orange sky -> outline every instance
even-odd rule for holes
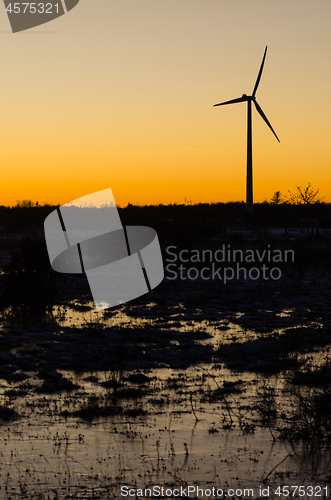
[[[305,0],[198,0],[81,0],[78,6],[66,15],[50,23],[26,32],[12,34],[4,7],[0,9],[0,36],[2,41],[1,116],[0,126],[2,175],[0,204],[15,204],[17,200],[28,199],[61,204],[92,192],[111,187],[117,204],[138,203],[183,203],[185,198],[195,203],[245,199],[246,153],[246,107],[244,103],[213,109],[213,104],[252,92],[265,47],[268,51],[257,99],[281,140],[280,145],[257,113],[253,113],[253,148],[254,202],[270,199],[275,190],[287,191],[310,182],[331,202],[331,166],[330,135],[331,130],[330,65],[331,34],[330,29],[331,5],[329,0],[321,0],[317,3]]]

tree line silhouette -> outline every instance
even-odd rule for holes
[[[134,205],[130,203],[125,207],[117,207],[123,224],[128,225],[148,225],[152,227],[161,235],[182,238],[183,234],[192,231],[203,236],[210,236],[231,225],[256,225],[261,226],[276,225],[286,228],[290,226],[302,226],[302,221],[311,219],[317,221],[320,227],[331,228],[331,205],[318,196],[319,190],[314,188],[309,182],[305,187],[297,186],[294,191],[289,191],[286,197],[280,191],[276,191],[270,200],[254,204],[254,210],[251,214],[246,211],[244,202],[226,202],[187,204]],[[44,219],[59,205],[43,204],[29,200],[22,200],[12,207],[0,205],[0,240],[12,233],[35,234],[43,235]]]

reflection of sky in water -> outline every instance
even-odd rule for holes
[[[233,372],[220,363],[212,363],[179,370],[164,368],[142,371],[147,380],[133,383],[129,370],[116,374],[122,382],[118,391],[135,388],[138,392],[136,398],[114,401],[112,388],[106,385],[114,377],[114,372],[102,371],[77,373],[63,370],[59,372],[77,386],[71,393],[37,394],[31,389],[42,384],[36,373],[29,373],[27,394],[12,399],[13,407],[21,414],[19,419],[3,426],[0,438],[0,485],[7,485],[7,491],[17,495],[22,494],[20,484],[35,495],[57,489],[59,499],[70,493],[77,498],[92,498],[92,487],[94,498],[121,498],[119,484],[136,484],[144,487],[153,484],[198,484],[202,487],[236,487],[257,488],[268,474],[275,469],[268,479],[273,484],[323,484],[331,463],[328,450],[322,450],[315,470],[300,444],[294,451],[290,444],[279,441],[274,442],[268,428],[262,428],[257,419],[256,404],[265,384],[269,384],[282,399],[282,409],[289,412],[293,404],[285,392],[287,381],[284,372],[272,377],[250,372]],[[164,309],[154,303],[141,306],[128,304],[115,310],[96,312],[92,303],[85,304],[73,303],[71,307],[55,309],[56,322],[62,327],[147,330],[151,328],[162,341],[162,330],[174,330],[194,339],[199,344],[211,344],[216,347],[233,342],[240,343],[271,335],[276,331],[281,335],[286,329],[282,328],[264,333],[257,333],[239,324],[245,313],[234,313],[231,320],[207,318],[199,309],[188,311],[182,304]],[[61,416],[65,410],[70,413],[87,405],[89,398],[95,398],[96,404],[122,405],[126,408],[142,408],[148,413],[144,416],[112,415],[86,422],[79,416]],[[308,360],[316,367],[327,358],[328,351],[317,350],[298,356]],[[233,410],[235,428],[225,429],[226,408],[224,397]],[[1,381],[0,394],[9,389],[21,388],[25,383]],[[240,420],[256,426],[254,432],[246,434],[240,427]],[[225,388],[230,390],[210,401],[207,396]],[[293,314],[293,309],[285,309],[278,315],[285,318]]]
[[[21,424],[6,432],[1,441],[6,440],[7,445],[2,447],[2,476],[6,477],[7,487],[13,493],[20,494],[19,481],[24,482],[26,489],[36,494],[58,488],[60,498],[64,498],[66,493],[74,492],[77,484],[81,486],[79,498],[91,498],[83,488],[100,488],[94,492],[96,498],[111,498],[107,496],[98,496],[106,486],[113,485],[112,491],[120,498],[120,484],[136,484],[142,487],[152,484],[192,484],[198,482],[201,487],[221,486],[252,487],[257,486],[262,478],[280,461],[288,454],[289,449],[282,443],[271,444],[266,430],[259,431],[253,435],[243,437],[239,431],[208,432],[212,423],[205,420],[196,424],[193,416],[174,413],[140,421],[104,421],[92,426],[83,423],[67,422],[34,421],[31,425]],[[189,453],[185,454],[185,442]]]
[[[313,484],[311,465],[300,445],[294,454],[282,462],[293,450],[290,444],[272,440],[268,428],[256,427],[254,433],[246,433],[239,429],[239,420],[235,418],[235,427],[230,430],[223,429],[225,411],[221,399],[212,403],[198,401],[203,389],[207,391],[209,386],[214,389],[225,381],[229,383],[241,380],[242,392],[227,395],[227,399],[235,414],[254,423],[254,405],[257,397],[256,384],[263,387],[264,377],[253,374],[242,374],[238,376],[223,368],[217,370],[207,365],[181,371],[176,371],[168,369],[152,370],[145,373],[149,378],[149,392],[145,398],[147,415],[134,418],[124,415],[110,416],[87,423],[76,417],[65,417],[53,416],[54,407],[58,411],[79,406],[87,395],[102,395],[108,391],[98,384],[111,377],[109,372],[93,372],[80,377],[69,371],[62,371],[63,375],[78,383],[79,387],[75,393],[39,397],[34,395],[19,400],[26,416],[4,428],[0,438],[1,454],[0,476],[7,481],[8,492],[20,494],[19,483],[24,483],[28,491],[43,492],[58,488],[59,498],[64,498],[67,493],[77,493],[77,498],[94,498],[87,488],[94,488],[95,498],[109,498],[105,492],[109,486],[116,498],[120,498],[120,484],[136,484],[141,487],[153,484],[198,484],[202,487],[244,487],[257,488],[274,467],[277,474],[269,477],[271,484]],[[315,482],[320,484],[330,459],[327,450],[317,471],[323,475]],[[165,407],[152,405],[153,398],[162,398],[167,393],[170,401]],[[270,382],[278,391],[282,382],[276,377],[271,377]],[[190,393],[199,422],[195,419],[190,400]],[[169,388],[169,381],[177,381],[177,388]],[[128,372],[123,374],[124,380],[129,376]],[[138,403],[131,400],[132,408]],[[288,471],[292,474],[289,480]]]
[[[203,319],[202,311],[196,309],[194,313],[189,314],[185,311],[184,306],[180,304],[171,308],[171,313],[168,312],[163,318],[159,311],[159,306],[154,303],[146,304],[142,309],[140,306],[134,307],[123,306],[123,308],[113,311],[99,312],[94,309],[93,301],[83,306],[74,303],[69,307],[55,307],[54,310],[56,320],[59,325],[65,327],[72,327],[83,328],[90,327],[130,329],[152,327],[156,329],[160,332],[163,330],[174,330],[178,332],[189,333],[201,333],[201,342],[205,344],[211,343],[216,346],[220,343],[227,343],[235,341],[240,342],[244,342],[258,338],[258,334],[226,320]],[[158,316],[155,316],[154,307],[158,307]],[[236,317],[240,318],[243,313],[237,313]]]

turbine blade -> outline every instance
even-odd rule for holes
[[[252,95],[254,97],[255,95],[260,82],[261,77],[263,69],[266,56],[267,48],[267,46],[266,46],[263,58],[260,69],[258,75],[255,85]]]
[[[213,105],[215,108],[215,106],[219,106],[229,104],[241,102],[247,101],[248,100],[244,97],[240,97],[240,98],[235,99],[224,102],[217,104]]]
[[[260,115],[266,123],[273,133],[278,141],[279,143],[280,141],[277,135],[271,125],[263,111],[257,102],[254,99],[254,103],[257,110]]]

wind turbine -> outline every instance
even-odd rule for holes
[[[253,212],[253,190],[252,167],[252,108],[251,104],[253,101],[257,111],[271,130],[279,143],[280,141],[263,111],[257,102],[255,97],[260,81],[265,61],[267,51],[267,47],[266,47],[261,65],[251,97],[244,94],[239,98],[213,105],[218,106],[235,103],[243,102],[247,102],[247,168],[246,191],[246,208],[248,212]]]

